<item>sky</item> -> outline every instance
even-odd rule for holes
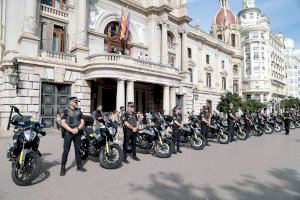
[[[256,0],[256,7],[260,8],[263,13],[269,17],[270,21],[271,30],[275,33],[283,33],[287,37],[292,38],[295,42],[296,48],[300,48],[300,0]],[[200,28],[208,33],[212,25],[212,21],[215,17],[215,15],[218,10],[220,6],[219,0],[187,0],[189,8],[189,14],[194,20],[190,23],[194,25],[197,19],[200,23]],[[237,15],[242,8],[242,0],[229,0],[229,6],[233,12]]]

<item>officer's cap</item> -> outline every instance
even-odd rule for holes
[[[70,96],[69,101],[80,102],[77,97],[73,96],[75,97],[71,97]]]
[[[128,102],[127,105],[127,107],[134,107],[134,103],[132,102]]]

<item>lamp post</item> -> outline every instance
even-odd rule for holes
[[[20,81],[19,73],[20,75],[19,68],[19,63],[18,63],[16,58],[15,58],[12,60],[14,68],[13,72],[9,75],[10,83],[11,85],[16,86],[16,92],[18,92],[19,88],[19,79]]]

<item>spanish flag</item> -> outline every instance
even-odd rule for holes
[[[124,41],[128,39],[129,30],[130,14],[127,10],[123,10],[122,13],[120,21],[120,40],[124,40]]]

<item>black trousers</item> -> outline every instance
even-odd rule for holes
[[[129,142],[131,139],[132,150],[133,154],[136,154],[136,138],[135,134],[137,134],[132,131],[133,130],[125,129],[124,130],[124,138],[123,147],[124,155],[126,156],[128,148]]]
[[[234,122],[232,120],[228,120],[228,128],[229,134],[231,138],[231,140],[233,140],[235,135],[234,126]]]
[[[77,167],[81,167],[82,166],[81,159],[80,151],[81,141],[81,135],[79,132],[77,135],[69,134],[71,133],[66,133],[64,137],[64,142],[62,158],[62,163],[60,164],[65,165],[67,162],[68,156],[70,149],[72,141],[73,141],[75,150],[75,157],[77,165]]]
[[[247,122],[245,124],[245,130],[248,135],[250,131],[250,124],[251,123]]]
[[[285,120],[284,122],[286,134],[289,134],[290,130],[290,121],[289,120]]]
[[[205,126],[203,126],[201,127],[201,131],[202,135],[206,138],[207,141],[209,137],[209,130],[210,132],[209,127]]]
[[[180,138],[182,130],[181,130],[178,128],[174,128],[173,134],[174,138],[174,143],[178,150],[180,147]]]

